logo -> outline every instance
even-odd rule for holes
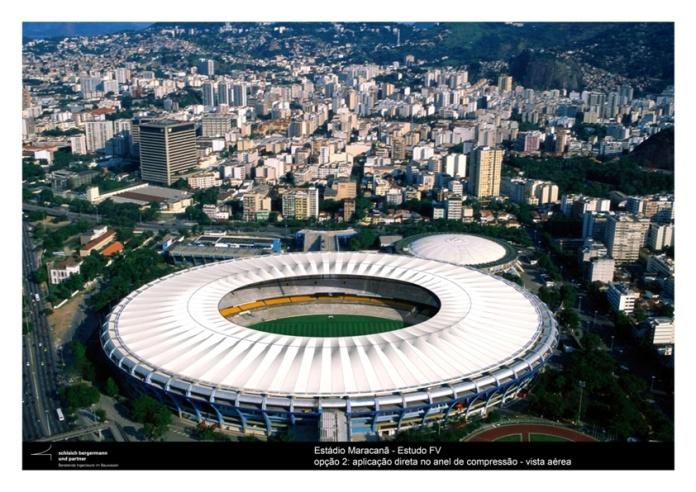
[[[30,454],[30,456],[44,456],[49,457],[50,461],[52,461],[52,453],[49,453],[52,447],[52,445],[48,445],[50,446],[45,450],[40,452]]]

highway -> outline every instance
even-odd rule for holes
[[[58,396],[58,371],[49,326],[43,310],[43,294],[38,284],[34,282],[31,274],[37,266],[27,222],[23,224],[23,290],[28,302],[28,317],[32,326],[31,331],[23,335],[23,440],[33,440],[49,437],[54,434],[69,431],[68,423],[58,421],[56,409],[60,407]]]

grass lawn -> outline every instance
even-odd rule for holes
[[[404,323],[399,320],[391,320],[370,316],[348,315],[309,315],[307,316],[297,316],[259,323],[250,326],[250,328],[266,332],[293,336],[314,337],[335,337],[358,336],[396,330],[404,327]]]
[[[565,438],[559,436],[555,436],[546,434],[536,433],[530,433],[530,442],[568,442],[569,440]]]

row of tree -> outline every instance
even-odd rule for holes
[[[173,271],[173,267],[165,262],[161,255],[148,248],[143,248],[132,251],[129,255],[119,255],[104,272],[103,281],[98,290],[88,299],[88,304],[91,309],[98,312],[111,307],[121,299],[137,288],[149,282],[165,275]]]
[[[603,197],[608,197],[609,192],[616,190],[631,195],[639,194],[641,195],[664,192],[674,192],[674,177],[670,174],[656,173],[643,170],[629,158],[619,158],[603,163],[598,162],[588,157],[576,157],[567,159],[559,157],[536,158],[528,157],[510,157],[507,164],[523,172],[526,177],[535,179],[550,180],[558,185],[561,193],[580,193],[592,196]]]
[[[605,429],[617,439],[624,440],[629,437],[669,441],[673,440],[673,428],[667,419],[648,403],[648,388],[642,380],[625,371],[619,369],[613,357],[601,348],[600,340],[596,335],[588,333],[583,336],[583,348],[571,353],[562,371],[547,370],[538,377],[529,397],[530,410],[545,418],[557,420],[576,420],[579,416],[582,421]],[[581,390],[585,394],[581,402]],[[584,387],[579,384],[582,380]]]

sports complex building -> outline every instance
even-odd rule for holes
[[[506,241],[481,235],[458,233],[433,233],[411,236],[400,241],[394,246],[397,253],[406,254],[421,258],[446,262],[462,266],[467,266],[492,272],[501,272],[517,266],[517,250]]]
[[[371,435],[389,435],[401,429],[456,417],[481,414],[514,398],[544,366],[557,343],[558,331],[551,313],[541,301],[519,286],[483,271],[415,257],[367,252],[311,252],[238,259],[197,266],[160,278],[131,293],[114,308],[104,323],[100,341],[108,358],[120,369],[122,377],[135,392],[150,394],[173,408],[181,416],[244,432],[269,434],[303,426],[318,430],[327,439],[359,440]]]

